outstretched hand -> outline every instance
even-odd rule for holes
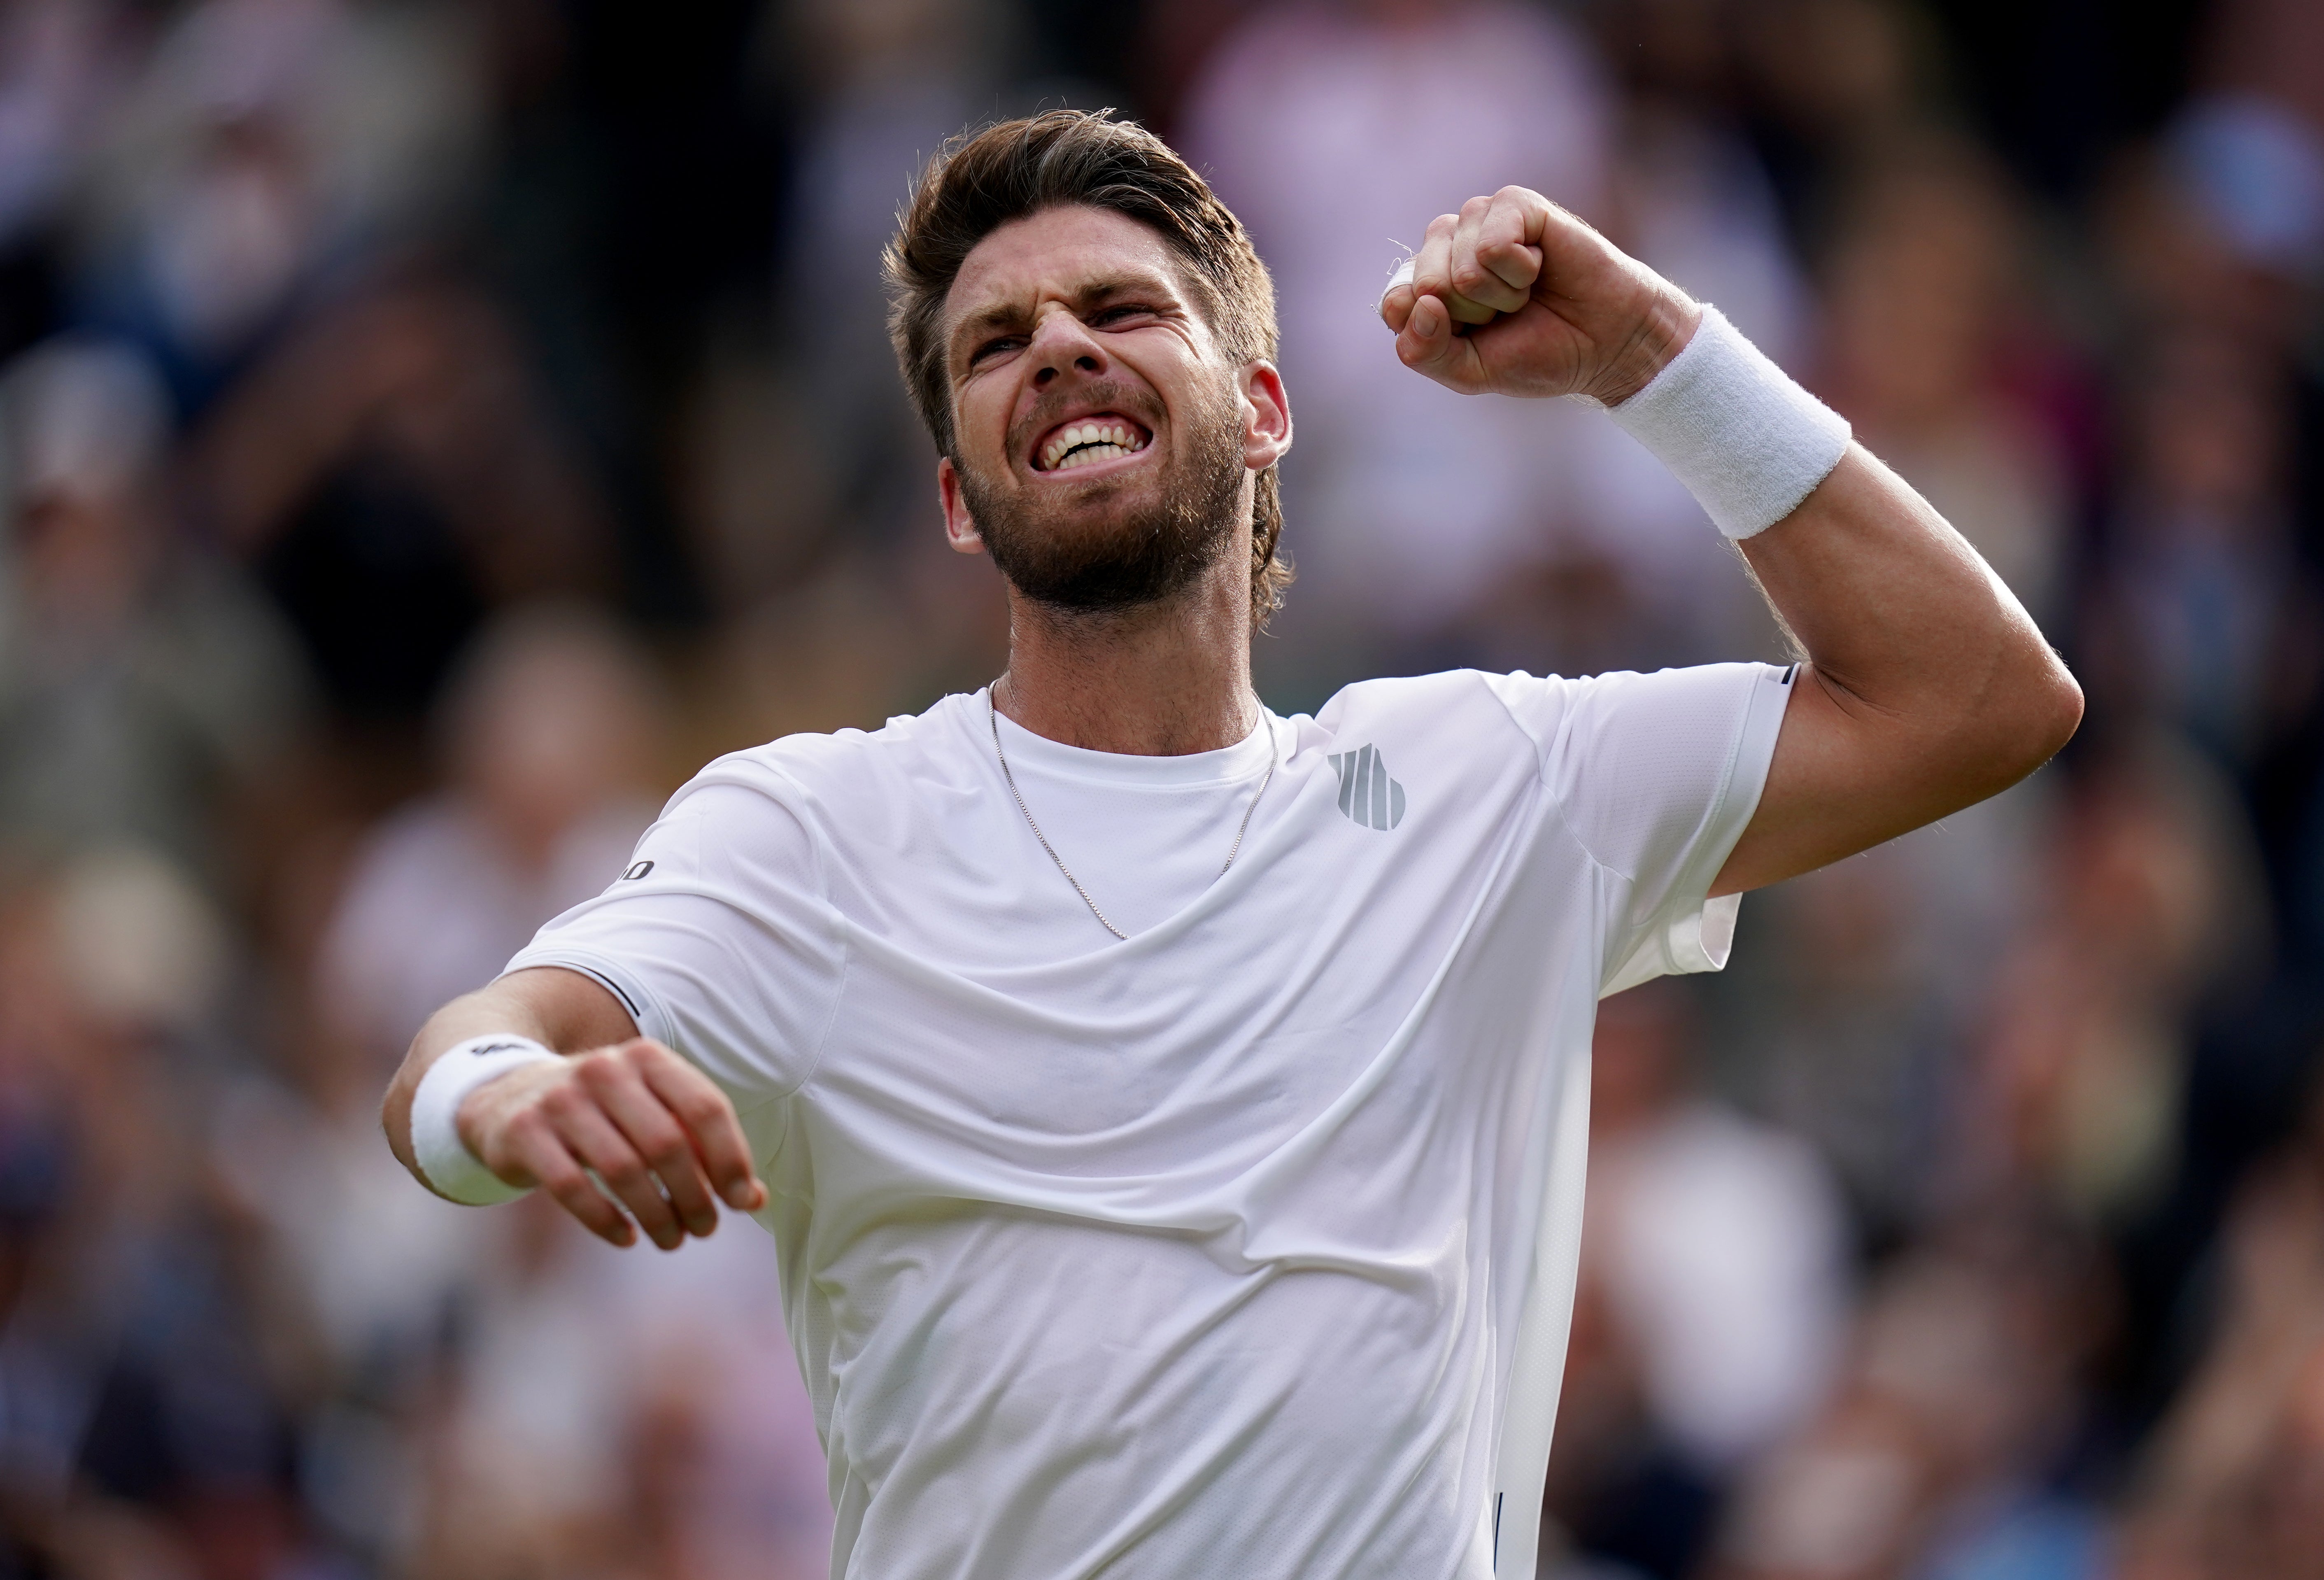
[[[584,1054],[522,1067],[475,1090],[461,1105],[456,1121],[463,1141],[496,1176],[512,1186],[543,1187],[589,1230],[618,1247],[632,1244],[639,1227],[662,1250],[675,1249],[688,1234],[706,1237],[717,1227],[719,1199],[745,1213],[765,1206],[766,1189],[754,1176],[749,1147],[731,1102],[706,1076],[657,1041],[636,1038]]]
[[[1397,282],[1379,306],[1403,364],[1461,393],[1544,398],[1580,393],[1613,406],[1642,388],[1691,337],[1702,309],[1670,283],[1614,246],[1586,223],[1526,188],[1509,186],[1432,221],[1408,282]]]

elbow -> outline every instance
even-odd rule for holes
[[[2042,759],[2045,762],[2056,755],[2076,734],[2084,716],[2085,698],[2080,684],[2062,661],[2052,654],[2051,661],[2051,731]]]
[[[2013,689],[2015,706],[2006,710],[2006,728],[1997,732],[1992,745],[2001,787],[2018,781],[2047,763],[2071,740],[2081,721],[2085,706],[2081,688],[2061,660],[2044,644],[2036,661]]]

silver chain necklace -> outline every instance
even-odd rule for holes
[[[1102,926],[1117,938],[1127,942],[1129,936],[1113,925],[1042,833],[1014,779],[999,735],[994,694],[998,683],[988,688],[988,720],[1000,765],[1016,802],[1038,843]],[[1268,733],[1271,753],[1268,769],[1245,812],[1219,877],[1223,877],[1236,859],[1256,808],[1271,782],[1280,754],[1271,724],[1261,708],[1261,725]]]

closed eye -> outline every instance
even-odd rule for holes
[[[992,356],[1019,348],[1025,343],[1021,336],[997,337],[980,345],[972,352],[969,361],[972,367]]]
[[[1117,324],[1124,319],[1139,316],[1152,317],[1157,310],[1145,303],[1127,302],[1110,305],[1093,313],[1086,321],[1094,328]]]

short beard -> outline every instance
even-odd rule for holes
[[[1222,561],[1240,541],[1241,485],[1247,471],[1238,442],[1237,409],[1231,402],[1205,402],[1178,431],[1182,445],[1159,478],[1157,503],[1081,532],[1052,519],[1030,498],[1009,499],[956,457],[955,465],[967,509],[998,569],[1020,596],[1048,609],[1084,614],[1117,613],[1155,605],[1185,589]],[[1152,402],[1124,386],[1101,385],[1079,391],[1086,402],[1148,420]],[[1056,419],[1038,410],[1010,437],[1011,457]],[[1100,481],[1098,499],[1111,485]]]

